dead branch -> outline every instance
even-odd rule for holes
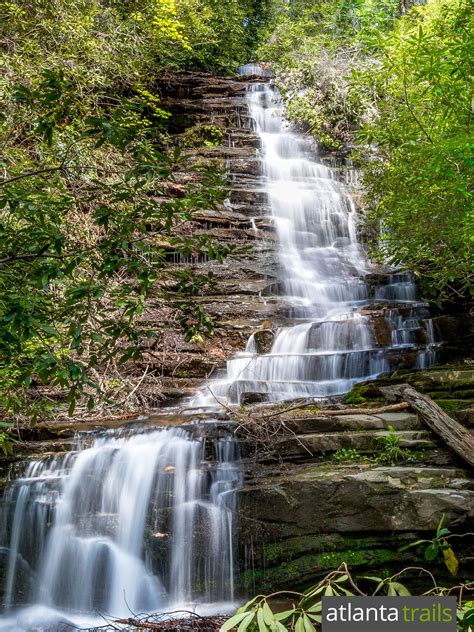
[[[214,616],[204,617],[192,612],[185,612],[186,616],[178,618],[174,617],[170,618],[171,613],[165,613],[158,615],[154,615],[142,618],[115,619],[114,623],[121,625],[126,625],[128,630],[137,629],[174,632],[187,632],[188,630],[199,632],[211,632],[218,631],[226,621],[227,617],[219,616]]]
[[[406,402],[400,402],[400,403],[374,408],[349,408],[333,410],[323,410],[312,413],[312,416],[328,417],[337,416],[359,414],[379,414],[387,412],[394,412],[410,408],[410,404]],[[301,409],[306,407],[310,404],[301,404],[282,411],[262,416],[266,419],[281,415],[292,410]]]

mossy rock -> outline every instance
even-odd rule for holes
[[[381,402],[385,401],[380,392],[380,387],[403,383],[407,383],[436,400],[452,400],[474,402],[474,370],[458,365],[436,367],[426,370],[404,370],[396,372],[388,376],[383,376],[377,379],[356,384],[344,399],[345,404],[361,405],[369,401]]]
[[[214,125],[206,124],[198,124],[186,130],[181,137],[182,146],[192,148],[205,146],[212,147],[216,147],[222,145],[224,138],[224,130],[221,128]]]
[[[329,572],[337,568],[344,562],[352,569],[358,572],[364,572],[371,569],[380,569],[389,564],[397,564],[401,561],[412,561],[418,559],[412,550],[408,553],[400,553],[399,548],[400,544],[410,540],[409,534],[399,539],[392,539],[388,536],[376,537],[345,537],[335,534],[320,535],[291,538],[282,542],[268,544],[264,546],[264,562],[259,568],[244,571],[239,579],[243,587],[256,584],[258,590],[264,591],[305,589],[318,581]]]
[[[471,399],[454,399],[456,398],[440,399],[436,398],[435,401],[446,413],[450,413],[457,412],[464,409],[468,409],[472,406],[473,400]]]

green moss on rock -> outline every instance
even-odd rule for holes
[[[214,125],[206,124],[199,124],[201,125],[196,125],[186,130],[182,136],[182,143],[184,147],[195,147],[208,146],[210,147],[222,145],[224,138],[224,130]]]
[[[337,534],[323,534],[319,535],[295,537],[278,542],[266,543],[263,548],[263,558],[256,568],[244,571],[239,578],[242,588],[252,587],[253,592],[301,588],[303,589],[316,582],[330,571],[338,567],[344,562],[352,568],[362,572],[375,568],[380,569],[385,565],[402,561],[405,554],[401,554],[399,548],[405,541],[405,536],[393,539],[387,536],[348,537]],[[411,561],[414,554],[412,550],[409,554]],[[411,536],[406,535],[408,542]]]

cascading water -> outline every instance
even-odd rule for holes
[[[369,319],[358,310],[372,302],[403,303],[416,301],[416,287],[409,274],[394,273],[372,296],[364,277],[373,270],[356,238],[354,204],[341,183],[335,179],[333,171],[314,158],[314,149],[307,138],[293,133],[283,118],[278,92],[267,82],[248,86],[247,101],[255,131],[260,139],[263,177],[273,220],[277,230],[285,300],[292,306],[293,326],[279,329],[270,352],[259,354],[252,338],[245,351],[228,362],[226,375],[206,385],[192,401],[192,406],[212,406],[224,402],[239,402],[243,392],[262,393],[270,401],[306,396],[320,398],[347,392],[355,382],[377,376],[391,368],[389,353],[375,343]],[[420,367],[434,360],[435,355],[420,350],[417,363]],[[258,67],[251,65],[242,69],[242,74],[258,74]],[[400,323],[398,329],[406,329],[406,324]],[[419,321],[417,327],[425,326]]]
[[[233,598],[233,538],[235,506],[234,489],[240,484],[241,474],[237,466],[238,452],[235,442],[226,438],[215,440],[213,460],[205,460],[205,441],[200,438],[193,438],[182,428],[156,430],[127,437],[113,436],[96,439],[92,446],[54,458],[31,462],[23,476],[15,480],[6,493],[1,546],[8,547],[7,571],[4,586],[6,616],[0,622],[0,630],[30,630],[29,623],[46,632],[61,620],[98,626],[97,615],[130,616],[131,612],[153,612],[171,610],[194,603],[231,602]]]
[[[199,603],[200,609],[223,610],[223,603],[234,600],[234,558],[233,541],[236,489],[241,483],[237,445],[228,438],[213,441],[214,456],[209,457],[205,439],[180,427],[95,438],[90,446],[77,446],[72,452],[31,462],[24,474],[8,487],[3,506],[3,523],[0,527],[0,563],[4,566],[3,589],[5,613],[0,619],[0,631],[59,631],[67,621],[83,627],[104,624],[100,615],[128,616],[132,613],[174,610]],[[434,327],[424,306],[416,303],[416,289],[409,276],[397,272],[371,294],[366,278],[371,269],[356,238],[354,204],[328,167],[315,160],[309,141],[291,132],[282,117],[277,92],[267,83],[250,85],[246,98],[262,148],[263,179],[278,235],[282,282],[294,325],[279,329],[269,353],[260,353],[255,335],[250,337],[245,351],[229,362],[226,377],[209,385],[192,404],[211,406],[218,400],[238,402],[243,392],[258,392],[274,400],[303,396],[322,397],[347,391],[353,383],[390,369],[390,353],[408,349],[416,354],[416,366],[423,367],[433,362],[437,354]],[[375,338],[364,307],[372,302],[387,303],[384,313],[389,341],[384,347]],[[252,65],[246,74],[255,74],[258,68]],[[257,223],[251,224],[257,238]],[[395,304],[405,305],[405,314]]]

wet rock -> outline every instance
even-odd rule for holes
[[[261,403],[266,402],[268,398],[267,394],[263,393],[253,392],[243,392],[240,396],[240,404],[243,406],[251,404]]]
[[[257,348],[258,353],[261,354],[269,353],[272,347],[275,337],[276,331],[268,328],[264,328],[254,333],[254,338]]]
[[[463,313],[452,315],[443,315],[433,318],[433,326],[439,340],[443,340],[443,346],[447,348],[444,356],[448,359],[458,359],[464,356],[470,356],[474,347],[474,319],[470,313]]]
[[[293,462],[321,457],[330,458],[330,454],[342,450],[356,450],[361,454],[379,454],[382,448],[380,440],[387,433],[378,431],[368,432],[352,432],[347,430],[343,432],[328,432],[312,434],[309,433],[299,436],[276,439],[272,446],[274,451],[282,458]],[[423,431],[398,431],[397,435],[399,439],[401,448],[405,447],[416,450],[425,450],[434,448],[430,433]]]
[[[392,340],[391,335],[391,329],[387,320],[383,315],[378,316],[369,318],[376,346],[382,347],[386,347],[391,345]]]
[[[19,606],[27,604],[34,588],[35,575],[25,560],[17,559],[17,569],[15,591],[16,602],[15,605]],[[5,604],[5,596],[7,572],[10,549],[4,547],[0,547],[0,603]]]
[[[383,413],[375,415],[363,414],[358,414],[324,417],[323,415],[311,417],[310,415],[301,418],[295,417],[288,419],[285,418],[285,424],[290,430],[298,435],[310,433],[329,433],[333,432],[383,430],[391,426],[398,430],[419,430],[423,428],[417,416],[411,413],[401,413]]]
[[[229,159],[228,164],[229,168],[232,174],[242,174],[249,175],[260,176],[262,171],[261,161],[255,157],[249,157],[245,158]]]
[[[433,533],[443,512],[450,527],[466,529],[474,517],[474,487],[466,471],[452,468],[334,466],[329,467],[309,465],[302,467],[294,467],[280,474],[247,484],[239,493],[241,523],[243,527],[241,536],[243,543],[252,531],[254,549],[260,541],[263,547],[262,570],[259,579],[268,588],[292,587],[303,584],[310,585],[328,569],[337,567],[336,561],[345,561],[365,569],[391,561],[400,565],[400,555],[397,550],[409,531]],[[308,555],[306,550],[294,550],[295,543],[302,538],[308,544],[313,541],[313,551]],[[328,546],[328,538],[339,538],[339,547]],[[374,556],[366,553],[377,548],[376,541],[385,543]],[[340,555],[329,555],[325,565],[324,555],[335,549],[340,548]],[[349,540],[357,533],[357,545]],[[411,561],[416,552],[410,552]]]
[[[257,204],[264,204],[267,200],[267,194],[265,190],[257,188],[239,188],[233,187],[230,192],[230,199],[231,203],[242,204],[251,204],[254,202]]]

